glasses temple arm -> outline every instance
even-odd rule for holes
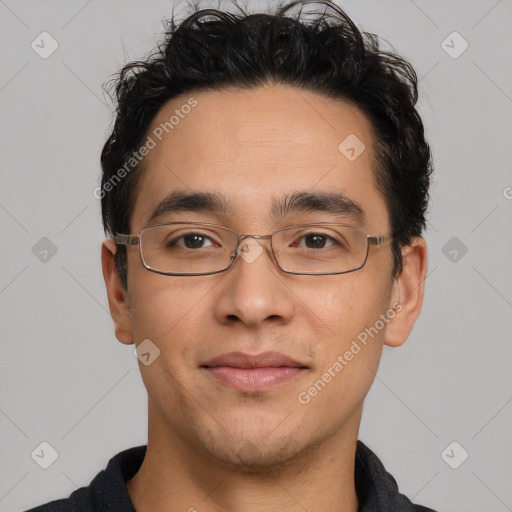
[[[117,244],[122,245],[139,245],[140,239],[140,237],[136,235],[131,235],[117,234],[117,235],[113,237],[113,239]]]
[[[382,245],[387,241],[393,238],[393,235],[389,234],[388,235],[374,236],[373,237],[369,236],[368,239],[368,243],[372,245],[377,245],[375,246],[380,247]]]

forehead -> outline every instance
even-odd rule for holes
[[[303,193],[340,194],[362,208],[369,227],[380,219],[380,225],[387,226],[387,212],[384,200],[376,187],[372,167],[374,163],[372,127],[365,115],[352,104],[288,86],[274,85],[248,89],[227,89],[219,91],[197,91],[174,98],[161,108],[148,130],[152,148],[145,157],[131,224],[135,232],[146,225],[160,202],[171,193],[178,191],[185,193],[212,193],[220,195],[228,200],[230,220],[259,228],[272,219],[277,203],[290,195]]]

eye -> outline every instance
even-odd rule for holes
[[[322,249],[339,243],[335,239],[327,235],[320,233],[310,233],[301,237],[301,240],[305,240],[305,244],[297,244],[297,246],[302,247],[300,246],[314,249]]]
[[[203,248],[208,247],[218,246],[219,244],[209,237],[201,233],[190,232],[176,237],[166,243],[166,247],[171,247],[176,246],[187,249],[199,249]]]

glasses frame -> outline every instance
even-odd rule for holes
[[[303,224],[285,227],[266,235],[239,234],[233,229],[213,223],[201,222],[190,222],[174,221],[149,225],[142,228],[138,235],[116,234],[112,239],[117,245],[134,246],[139,246],[139,254],[142,264],[147,270],[158,274],[170,276],[190,276],[211,275],[227,271],[237,259],[240,252],[241,243],[248,238],[263,239],[270,239],[270,244],[272,256],[275,263],[281,271],[289,274],[300,275],[335,275],[353,272],[362,269],[367,262],[370,245],[375,245],[378,249],[386,242],[391,239],[394,235],[387,234],[376,236],[370,236],[364,227],[349,224],[328,222]],[[192,273],[181,273],[161,271],[150,267],[145,260],[140,242],[143,232],[151,228],[177,224],[181,224],[214,227],[229,231],[236,235],[238,240],[235,250],[230,256],[231,262],[223,269],[210,272]],[[358,267],[346,271],[334,272],[298,272],[287,270],[280,265],[275,254],[272,242],[273,236],[277,233],[290,229],[312,226],[338,226],[354,228],[358,229],[365,233],[367,245],[365,257],[363,263]]]

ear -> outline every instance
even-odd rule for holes
[[[106,239],[103,243],[101,256],[103,275],[105,282],[108,298],[110,312],[114,323],[116,337],[122,344],[133,344],[134,342],[130,312],[129,297],[127,292],[124,288],[120,278],[115,268],[114,257],[117,247],[114,241],[110,239]]]
[[[395,305],[395,315],[387,325],[384,340],[385,345],[396,347],[402,345],[407,339],[421,310],[424,296],[424,282],[426,278],[427,266],[427,248],[425,240],[419,237],[414,237],[409,244],[402,250],[403,266],[402,272],[394,281],[392,292],[391,308]]]

